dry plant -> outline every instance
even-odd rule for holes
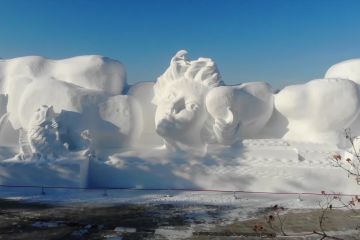
[[[298,233],[290,233],[286,231],[286,222],[287,216],[284,207],[277,205],[272,206],[269,213],[265,216],[265,225],[273,232],[274,236],[302,237],[314,235],[318,235],[320,240],[328,239],[339,240],[345,240],[345,239],[329,235],[325,228],[327,219],[329,218],[329,214],[335,209],[345,209],[353,211],[360,206],[360,197],[356,195],[352,196],[345,196],[346,198],[350,198],[350,200],[344,200],[344,195],[340,193],[327,193],[324,191],[320,191],[323,198],[319,203],[320,213],[318,219],[318,228],[310,232]],[[360,185],[360,137],[353,137],[350,129],[345,129],[345,138],[349,141],[351,148],[343,157],[338,153],[334,154],[330,159],[334,164],[335,167],[339,167],[348,173],[348,177],[355,177],[356,183]],[[252,229],[261,236],[267,231],[263,224],[257,223]]]
[[[351,130],[350,129],[346,129],[344,130],[345,134],[345,137],[349,142],[351,146],[351,150],[347,151],[343,158],[339,153],[333,155],[330,159],[334,164],[335,167],[339,167],[345,171],[347,172],[349,178],[351,176],[355,178],[356,182],[356,183],[360,185],[360,151],[359,146],[358,146],[360,142],[360,138],[352,136]]]
[[[317,235],[321,236],[320,240],[324,239],[329,238],[327,239],[343,240],[342,238],[331,236],[326,232],[325,227],[325,223],[329,213],[333,210],[336,209],[343,209],[354,210],[355,207],[360,204],[360,199],[358,196],[354,196],[349,199],[351,200],[345,201],[344,202],[343,197],[340,193],[336,194],[328,194],[323,191],[322,190],[322,195],[324,196],[323,200],[319,202],[319,206],[321,210],[321,213],[319,217],[319,227],[320,231],[318,231],[314,230],[313,233]]]
[[[318,235],[320,240],[326,239],[341,240],[345,239],[334,236],[332,236],[327,232],[325,228],[327,220],[331,211],[335,209],[347,209],[354,210],[355,206],[360,205],[360,199],[358,196],[350,197],[352,198],[348,201],[343,200],[343,195],[334,193],[330,194],[321,191],[323,198],[319,203],[320,213],[318,217],[318,224],[317,229],[308,232],[298,233],[291,233],[286,231],[286,223],[287,217],[286,213],[285,208],[278,205],[275,205],[270,208],[270,212],[265,216],[265,225],[269,228],[265,228],[263,224],[259,223],[254,225],[253,230],[261,236],[269,230],[273,232],[273,237],[279,236],[294,237],[301,237]]]
[[[283,207],[276,205],[275,205],[271,207],[271,212],[270,214],[266,216],[266,222],[270,229],[276,233],[280,232],[283,236],[288,236],[288,235],[285,231],[285,225],[286,215],[281,214],[283,213],[285,209]]]

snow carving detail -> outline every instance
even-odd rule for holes
[[[56,115],[52,107],[44,106],[39,107],[32,117],[29,123],[27,134],[27,138],[32,155],[40,156],[45,158],[50,155],[55,155],[64,149],[61,143],[58,130],[59,126],[56,120]],[[24,149],[28,148],[25,145],[23,148]],[[26,150],[25,154],[29,154]]]
[[[273,95],[272,90],[269,84],[260,82],[243,84],[235,86],[225,86],[221,79],[220,74],[213,60],[206,58],[199,58],[198,60],[190,61],[186,58],[187,51],[181,50],[171,59],[170,65],[163,75],[161,75],[154,86],[154,95],[153,102],[156,106],[155,123],[156,131],[163,139],[167,149],[200,149],[204,150],[207,143],[216,143],[226,145],[231,145],[239,141],[244,137],[251,137],[261,130],[269,120],[273,111]]]
[[[206,110],[204,102],[206,96],[210,89],[217,87],[222,85],[221,77],[215,64],[211,59],[205,58],[199,58],[198,60],[190,61],[186,58],[187,51],[181,50],[171,59],[170,65],[163,75],[160,76],[154,86],[154,95],[153,102],[156,106],[155,123],[157,133],[163,138],[165,145],[168,149],[203,149],[206,141],[202,136],[206,131],[207,121],[211,120]]]

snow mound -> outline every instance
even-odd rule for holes
[[[330,67],[327,71],[325,75],[325,78],[335,78],[348,79],[352,80],[358,84],[360,84],[360,59],[351,59],[336,64]]]
[[[305,84],[289,86],[285,88],[275,95],[275,107],[280,114],[288,120],[287,131],[284,137],[285,139],[303,141],[311,141],[311,142],[340,144],[343,137],[342,135],[343,129],[350,127],[359,114],[360,106],[360,101],[359,86],[353,81],[342,79],[316,79]]]
[[[213,128],[218,143],[227,144],[231,144],[243,138],[253,138],[265,125],[271,117],[273,110],[273,96],[270,84],[258,82],[259,83],[249,83],[233,86],[222,86],[212,89],[206,97],[206,102],[207,110],[215,121]]]
[[[32,110],[37,108],[42,105],[53,105],[53,101],[60,105],[65,105],[69,108],[68,97],[72,100],[71,98],[83,89],[99,91],[112,95],[121,94],[126,86],[126,74],[123,65],[117,61],[100,56],[82,56],[60,60],[51,60],[36,56],[30,57],[23,57],[0,61],[0,93],[9,96],[9,100],[6,111],[10,113],[10,121],[15,129],[20,127],[19,119],[23,114],[21,109],[25,103],[32,106]],[[71,103],[79,105],[81,102],[74,100]],[[47,97],[55,93],[54,97]],[[37,103],[42,100],[41,105]]]
[[[95,55],[89,55],[87,56],[79,56],[71,58],[59,60],[52,60],[37,56],[32,56],[22,57],[6,60],[0,60],[0,85],[1,93],[10,95],[13,89],[15,88],[15,90],[28,82],[36,81],[37,79],[46,78],[55,78],[84,88],[104,91],[114,95],[121,94],[126,86],[126,74],[125,69],[121,63],[106,57]]]

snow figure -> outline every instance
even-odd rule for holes
[[[153,102],[156,106],[155,123],[156,131],[163,139],[167,149],[191,149],[204,150],[206,139],[204,139],[207,124],[206,123],[209,118],[205,105],[205,98],[209,90],[222,84],[219,73],[215,64],[211,59],[205,58],[200,58],[194,61],[190,61],[186,59],[187,51],[181,50],[172,58],[169,68],[160,76],[154,86],[154,95]]]
[[[273,94],[269,84],[260,82],[256,82],[254,83],[246,83],[234,86],[222,86],[212,89],[208,94],[206,98],[206,105],[208,111],[214,120],[213,131],[219,144],[229,145],[244,138],[254,138],[258,132],[262,130],[262,129],[269,120],[273,111]]]
[[[342,146],[344,137],[343,134],[344,129],[350,127],[358,117],[360,112],[360,96],[359,85],[353,81],[344,79],[317,79],[304,84],[288,86],[275,95],[275,107],[279,113],[287,119],[287,131],[284,138],[289,140],[302,141],[321,143],[328,143]]]
[[[142,131],[142,113],[135,97],[122,95],[127,88],[125,67],[119,62],[102,56],[90,55],[58,60],[50,60],[39,56],[24,57],[0,61],[0,96],[8,96],[8,100],[3,105],[0,97],[0,104],[6,113],[0,122],[0,144],[5,134],[7,139],[18,139],[23,151],[31,155],[33,150],[37,152],[41,148],[36,142],[41,140],[35,137],[38,131],[44,131],[42,124],[33,124],[29,127],[29,123],[37,109],[44,105],[51,106],[52,111],[58,114],[57,118],[61,123],[60,139],[70,151],[84,150],[83,140],[80,134],[85,130],[90,130],[92,137],[92,147],[97,150],[112,148],[127,147],[136,143]],[[34,135],[32,150],[29,146],[28,135],[31,130]]]
[[[83,153],[84,156],[92,156],[94,155],[93,138],[90,132],[91,131],[87,129],[83,131],[82,131],[80,135],[83,140],[85,149]]]
[[[348,79],[360,84],[360,59],[351,59],[336,64],[330,67],[327,71],[325,75],[325,78],[333,78]]]
[[[56,121],[56,115],[52,108],[44,105],[39,108],[33,115],[29,123],[27,135],[28,141],[31,151],[32,155],[39,155],[45,158],[49,155],[58,153],[64,149],[59,139],[58,124]]]
[[[8,95],[9,99],[7,106],[7,110],[10,114],[9,119],[12,125],[15,129],[19,129],[21,125],[19,118],[23,116],[19,108],[25,104],[23,96],[29,85],[33,83],[31,89],[40,88],[45,88],[44,84],[49,80],[53,82],[56,80],[60,81],[67,85],[70,90],[80,88],[86,90],[99,91],[111,95],[120,95],[126,87],[126,72],[124,67],[120,62],[102,56],[94,55],[87,56],[79,56],[67,59],[55,60],[48,59],[38,56],[30,56],[4,60],[0,60],[0,93]],[[55,86],[48,84],[45,90],[57,96],[52,99],[62,105],[69,102],[66,93],[62,96],[53,90]],[[32,95],[33,99],[38,100],[42,98],[42,94],[38,95]],[[56,113],[58,110],[54,104],[42,103],[48,105],[53,105]],[[70,102],[74,105],[80,105],[76,102]],[[28,105],[32,103],[32,101],[28,101]],[[37,108],[42,105],[36,105]]]

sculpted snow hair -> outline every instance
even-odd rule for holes
[[[224,84],[221,79],[221,76],[215,63],[212,59],[208,58],[200,58],[196,60],[190,61],[186,58],[188,52],[185,50],[179,50],[176,54],[171,60],[170,65],[167,69],[157,80],[154,86],[154,95],[153,103],[157,105],[158,102],[166,92],[163,90],[167,89],[168,85],[176,81],[181,81],[181,80],[200,84],[204,87],[210,89]]]
[[[202,58],[192,61],[187,60],[186,56],[187,52],[181,49],[171,60],[170,65],[166,71],[158,78],[154,88],[154,95],[153,102],[157,107],[155,117],[156,132],[164,139],[165,145],[169,148],[173,148],[177,149],[187,147],[202,149],[206,141],[203,136],[210,135],[206,129],[211,129],[208,123],[211,119],[206,109],[205,102],[205,98],[209,90],[217,87],[223,84],[220,74],[214,62],[208,58]]]

